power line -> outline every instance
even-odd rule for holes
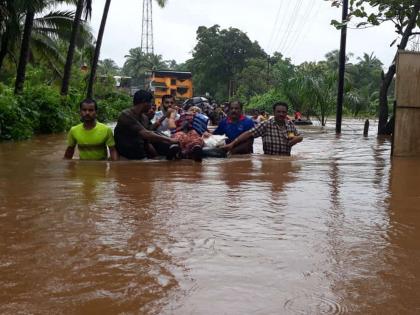
[[[273,43],[279,42],[278,41],[278,39],[280,35],[284,25],[287,25],[285,24],[286,20],[287,15],[288,17],[288,12],[292,1],[286,0],[287,6],[283,12],[282,13],[281,23],[278,28],[275,36],[274,39]],[[284,37],[284,32],[283,35]]]
[[[276,15],[275,22],[274,22],[271,34],[269,41],[267,45],[267,51],[270,50],[273,39],[276,29],[281,10],[283,6],[284,1],[280,1],[280,4]]]
[[[304,34],[306,35],[302,38],[304,39],[307,37],[308,33],[307,31],[308,25],[311,25],[313,21],[316,17],[318,14],[320,10],[320,6],[317,6],[316,10],[314,12],[315,3],[316,2],[312,1],[310,6],[306,7],[309,8],[305,11],[304,16],[304,21],[301,30],[289,46],[288,49],[285,50],[285,54],[294,52],[294,51],[296,44],[300,43],[301,38],[303,33]]]
[[[296,18],[298,15],[298,13],[302,4],[302,0],[300,0],[296,2],[295,6],[291,15],[286,29],[283,38],[284,40],[281,41],[278,46],[277,51],[281,52],[281,51],[286,44],[290,36],[292,30],[295,24],[297,19]]]

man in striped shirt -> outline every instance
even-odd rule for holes
[[[230,151],[239,144],[251,138],[262,137],[263,147],[264,154],[273,155],[290,155],[292,146],[302,141],[303,137],[299,133],[293,123],[287,119],[288,104],[283,102],[278,102],[273,105],[273,109],[274,117],[264,122],[250,130],[243,133],[232,142],[224,146],[225,150]]]

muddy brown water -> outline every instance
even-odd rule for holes
[[[257,142],[254,156],[204,160],[201,164],[190,161],[100,162],[62,161],[65,146],[65,135],[41,136],[25,142],[0,144],[0,314],[420,314],[420,160],[390,158],[390,140],[376,138],[374,124],[367,139],[362,136],[363,121],[344,121],[342,136],[336,137],[333,128],[303,127],[305,140],[294,148],[292,157],[270,157],[261,155],[261,144]]]

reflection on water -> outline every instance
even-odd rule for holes
[[[362,138],[363,122],[345,121],[342,135],[337,137],[332,128],[324,130],[314,126],[304,129],[305,141],[294,148],[292,157],[264,157],[258,140],[255,155],[218,159],[207,159],[203,163],[154,161],[88,162],[61,160],[65,147],[64,135],[39,137],[31,141],[0,144],[0,314],[28,313],[227,314],[420,314],[420,270],[417,265],[420,258],[420,189],[420,160],[390,159],[390,143],[388,139]]]

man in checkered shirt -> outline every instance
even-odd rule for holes
[[[250,130],[242,134],[229,144],[225,145],[224,149],[228,151],[232,150],[238,144],[252,137],[255,138],[262,137],[264,154],[273,155],[290,155],[291,151],[291,147],[303,140],[293,123],[287,119],[288,104],[283,102],[278,102],[273,105],[273,109],[274,117],[264,122]]]

